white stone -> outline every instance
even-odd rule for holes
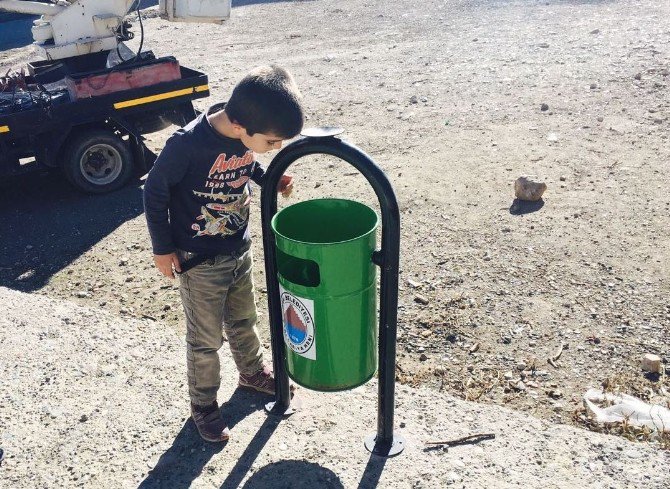
[[[658,355],[652,354],[645,354],[642,360],[641,364],[642,370],[647,372],[654,373],[662,373],[661,359]]]

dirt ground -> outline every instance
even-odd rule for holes
[[[338,125],[347,128],[344,137],[369,153],[392,180],[401,206],[402,228],[397,379],[404,384],[429,386],[469,400],[504,405],[557,423],[589,423],[580,411],[582,394],[590,387],[606,386],[664,404],[670,401],[668,380],[644,376],[639,365],[643,353],[660,354],[667,369],[670,356],[670,197],[667,191],[669,166],[670,4],[664,0],[616,1],[418,1],[319,0],[287,2],[236,2],[231,20],[223,26],[169,24],[156,18],[147,18],[145,46],[209,74],[211,97],[197,103],[198,109],[226,98],[235,83],[250,67],[274,61],[292,70],[304,94],[309,126]],[[84,197],[67,188],[59,175],[25,178],[2,188],[1,203],[0,285],[103,308],[127,316],[163,320],[180,336],[185,331],[177,288],[154,270],[142,209],[139,183],[106,197]],[[377,205],[367,183],[343,162],[323,157],[301,159],[292,169],[298,181],[294,195],[280,205],[317,197],[339,196]],[[513,181],[521,175],[536,176],[548,185],[543,201],[533,206],[513,207]],[[261,330],[268,342],[267,317],[259,209],[252,217]],[[18,65],[34,56],[30,47],[0,52],[1,65]],[[159,151],[171,130],[149,135],[149,146]]]
[[[209,489],[345,489],[519,488],[668,489],[670,451],[565,425],[555,424],[495,405],[463,401],[443,392],[400,385],[396,390],[396,433],[404,438],[402,454],[389,459],[372,455],[364,448],[363,439],[373,431],[378,386],[375,379],[356,389],[335,393],[298,390],[302,407],[288,419],[267,415],[262,407],[273,397],[238,388],[234,382],[223,382],[219,395],[223,415],[232,431],[228,443],[210,443],[202,440],[188,414],[188,400],[183,373],[184,340],[160,322],[119,316],[96,307],[82,307],[65,300],[0,288],[0,347],[3,353],[0,365],[0,443],[6,454],[0,472],[2,488]],[[236,367],[227,348],[222,351],[222,379],[236,378]],[[461,444],[426,446],[427,442],[453,440],[478,433],[489,435]]]

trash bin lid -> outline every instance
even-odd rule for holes
[[[341,134],[344,132],[344,128],[334,126],[322,126],[324,127],[305,128],[300,135],[311,138],[316,138],[333,137]]]

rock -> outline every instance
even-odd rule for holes
[[[546,183],[532,181],[525,177],[519,177],[514,184],[515,195],[517,199],[528,201],[536,201],[540,200],[547,187]]]
[[[449,472],[446,477],[446,481],[445,481],[447,485],[451,485],[454,484],[460,480],[460,479],[459,475],[455,472]]]
[[[414,301],[420,304],[426,305],[429,304],[429,299],[422,295],[418,294],[414,296]]]
[[[424,353],[423,352],[420,356],[419,360],[422,361],[422,362],[427,360],[428,358],[428,356]]]
[[[416,95],[412,95],[409,100],[410,104],[417,104],[418,102],[418,98]]]
[[[127,265],[129,261],[128,257],[122,257],[119,262],[119,266],[125,266]]]
[[[653,373],[662,373],[661,363],[661,359],[658,355],[652,354],[645,354],[642,359],[641,366],[643,371]]]
[[[549,108],[548,104],[544,103],[542,103],[540,108],[541,112],[542,110],[543,112],[548,110]]]
[[[415,280],[408,279],[407,282],[411,287],[416,288],[420,287],[421,283],[419,282],[413,281]]]
[[[642,76],[642,74],[640,73],[638,73],[634,75],[634,79],[637,80],[641,80]]]
[[[76,292],[76,297],[81,298],[90,298],[91,296],[91,294],[85,291],[80,291]]]
[[[23,281],[27,280],[31,278],[35,275],[35,270],[33,270],[31,269],[18,276],[16,279],[16,281]]]
[[[599,29],[595,29],[591,31],[590,34],[595,35],[600,33],[600,30]]]
[[[561,176],[560,175],[559,180],[563,182],[567,180],[567,177],[565,176]]]
[[[558,389],[552,389],[547,392],[547,393],[550,397],[554,399],[558,399],[562,397],[563,395],[562,391],[561,391]]]
[[[549,133],[546,138],[548,142],[558,142],[559,139],[557,134],[552,132],[553,133]]]
[[[43,405],[41,409],[43,413],[47,415],[53,419],[55,419],[63,415],[63,413],[62,409],[48,405]]]
[[[630,458],[634,458],[635,459],[643,457],[644,455],[641,451],[634,449],[631,449],[624,451],[624,454]]]
[[[548,48],[549,46],[549,44],[547,43],[540,43],[538,46],[538,47],[543,48]]]
[[[595,83],[591,83],[590,85],[590,89],[592,89],[592,90],[597,88],[597,84]]]

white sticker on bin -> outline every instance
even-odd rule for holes
[[[314,300],[299,297],[287,291],[280,284],[280,291],[282,312],[283,330],[284,341],[289,348],[298,355],[312,360],[316,360],[316,348],[314,332]]]

